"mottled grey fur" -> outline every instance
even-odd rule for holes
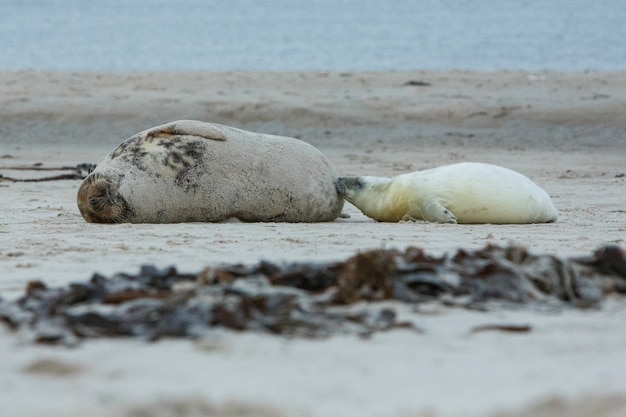
[[[87,221],[98,222],[164,223],[181,222],[217,222],[234,217],[244,221],[307,222],[333,221],[340,213],[344,202],[335,189],[336,171],[324,155],[313,146],[296,139],[250,132],[221,125],[188,120],[182,120],[149,129],[126,140],[104,158],[81,186],[78,197],[79,208]]]

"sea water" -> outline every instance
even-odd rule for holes
[[[321,70],[344,71],[356,70],[449,69],[492,70],[507,69],[540,70],[626,70],[626,0],[273,0],[1,0],[0,5],[0,69],[85,70]]]

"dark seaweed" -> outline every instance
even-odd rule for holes
[[[28,333],[35,342],[72,344],[84,338],[134,336],[155,340],[165,337],[201,337],[216,328],[226,328],[238,331],[256,331],[295,337],[323,337],[340,332],[364,335],[394,328],[417,328],[410,323],[400,322],[393,308],[383,301],[418,303],[429,301],[470,308],[485,309],[498,305],[543,305],[582,308],[598,307],[605,297],[626,294],[626,258],[624,250],[616,246],[603,246],[588,257],[565,259],[550,255],[533,255],[520,246],[500,247],[490,245],[477,251],[458,250],[455,254],[438,257],[428,255],[420,248],[410,247],[403,252],[395,250],[373,250],[357,254],[344,262],[279,264],[263,261],[255,265],[228,265],[191,274],[180,273],[175,267],[161,269],[146,265],[136,274],[118,273],[109,278],[95,273],[88,282],[73,283],[64,287],[49,288],[41,281],[30,281],[23,296],[12,302],[0,302],[0,319],[10,328]]]
[[[34,178],[16,178],[7,176],[0,174],[0,182],[4,181],[13,182],[37,182],[63,180],[80,180],[84,179],[92,172],[96,165],[91,163],[81,163],[74,166],[52,167],[44,167],[40,162],[32,166],[0,167],[0,170],[33,171],[71,171],[68,173],[50,176]]]

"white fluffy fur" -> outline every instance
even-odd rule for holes
[[[558,212],[547,193],[524,175],[502,167],[480,163],[459,163],[401,175],[391,178],[369,177],[360,177],[362,187],[341,187],[342,177],[338,181],[338,188],[344,197],[368,216],[376,220],[395,222],[404,219],[422,219],[428,221],[455,223],[510,223],[515,224],[553,222],[558,218]]]

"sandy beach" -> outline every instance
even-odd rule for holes
[[[343,260],[364,249],[422,247],[432,255],[495,245],[520,244],[532,252],[566,256],[586,255],[607,242],[626,248],[626,72],[442,72],[260,73],[254,72],[192,73],[96,73],[19,71],[0,73],[0,174],[9,178],[36,178],[63,172],[13,169],[32,166],[55,168],[98,162],[121,141],[144,129],[178,119],[194,119],[224,124],[248,130],[299,138],[319,148],[343,175],[393,175],[461,161],[487,162],[507,167],[527,175],[550,194],[561,215],[556,223],[529,225],[458,225],[423,223],[375,223],[346,202],[347,218],[321,224],[221,223],[95,225],[84,222],[75,204],[79,180],[32,182],[0,181],[2,212],[0,223],[0,298],[16,299],[30,280],[40,280],[51,286],[89,279],[93,273],[136,272],[144,263],[196,273],[207,266],[234,263]],[[298,416],[322,417],[377,416],[481,417],[512,416],[626,416],[626,332],[626,300],[607,299],[600,309],[545,311],[524,308],[477,312],[431,304],[414,307],[397,304],[398,311],[423,331],[396,330],[364,340],[350,335],[321,340],[287,339],[252,333],[220,332],[211,340],[165,340],[154,343],[127,339],[93,340],[72,348],[35,345],[0,324],[0,416]],[[530,324],[531,332],[470,332],[473,327],[487,324]]]

